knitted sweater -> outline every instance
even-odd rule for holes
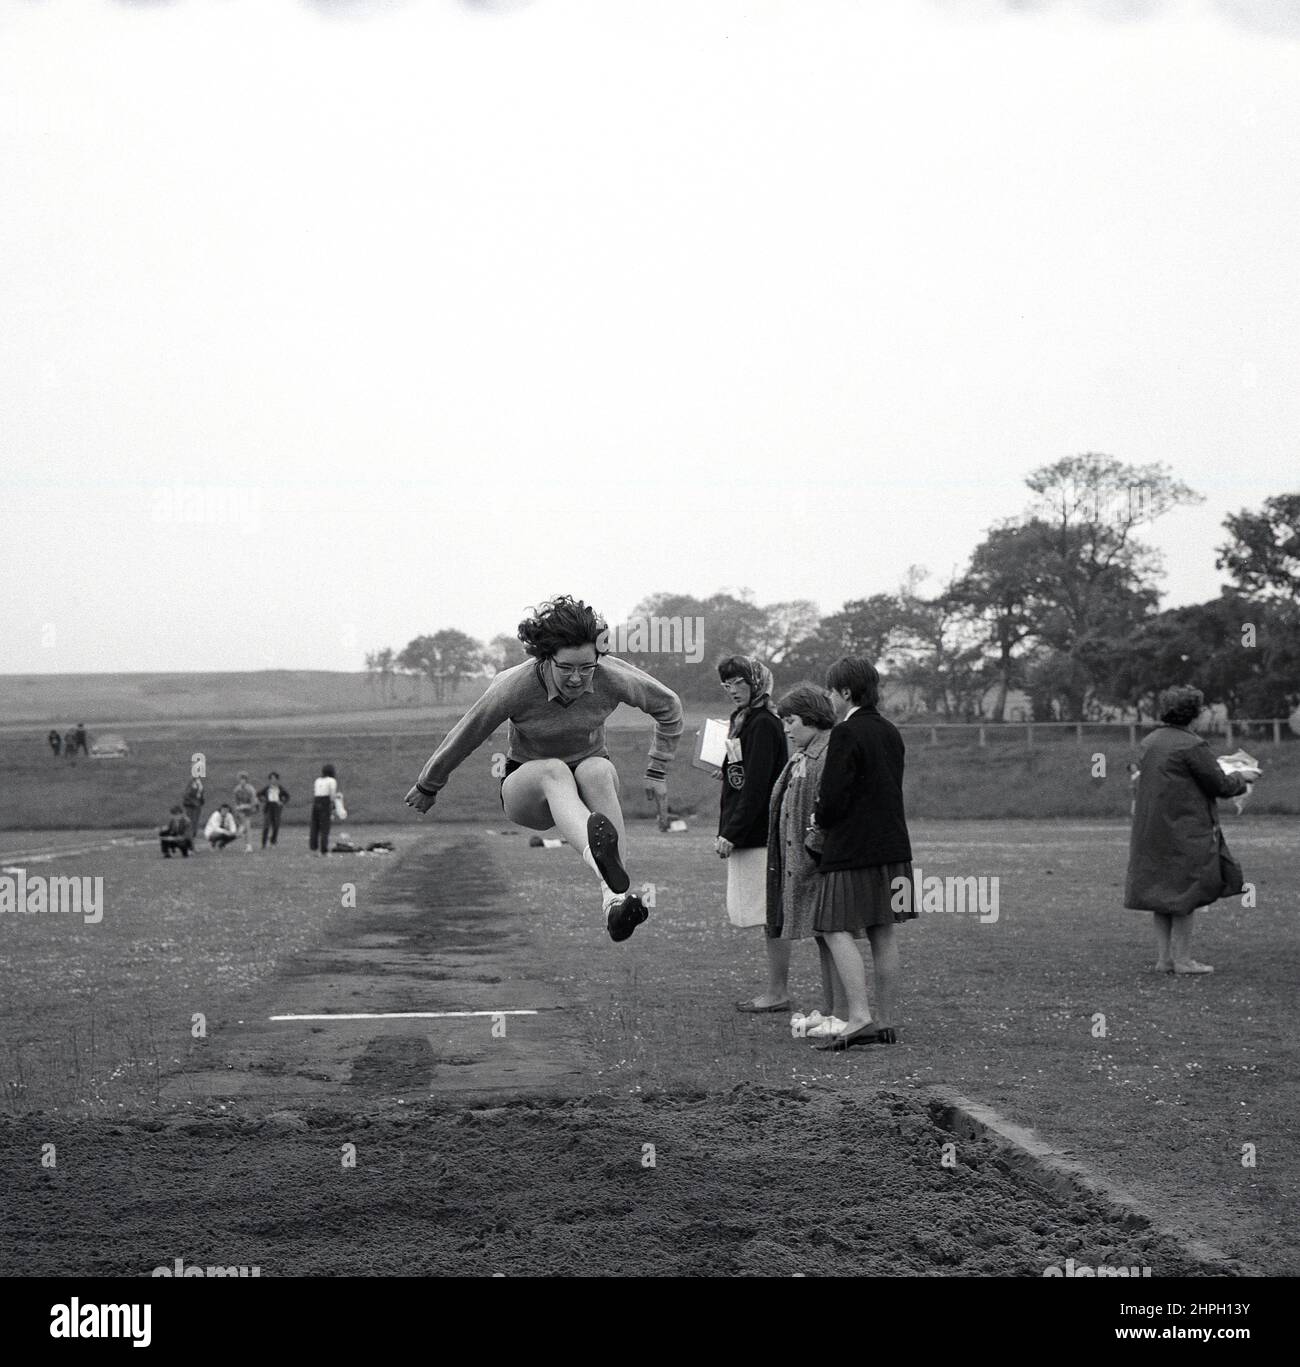
[[[418,785],[429,792],[441,791],[453,771],[504,722],[509,721],[507,758],[519,762],[550,758],[572,763],[594,756],[608,757],[604,722],[621,702],[649,714],[656,722],[647,768],[647,777],[662,778],[667,764],[672,760],[684,725],[680,700],[673,691],[632,664],[606,654],[583,692],[570,702],[561,697],[549,677],[550,671],[540,662],[532,659],[496,674],[481,697],[448,734],[420,773]]]

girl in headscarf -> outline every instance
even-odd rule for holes
[[[773,682],[770,670],[757,659],[736,655],[722,660],[718,666],[719,679],[733,705],[723,768],[719,826],[715,850],[728,864],[727,913],[732,926],[753,927],[766,925],[766,853],[770,796],[787,758],[786,737],[771,698]],[[741,1009],[768,1011],[788,1010],[788,1001],[777,1003],[760,996],[755,1004],[740,1004]]]

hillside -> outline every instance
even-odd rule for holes
[[[382,699],[378,686],[368,674],[309,670],[272,670],[247,672],[0,675],[0,726],[67,727],[83,720],[92,732],[123,724],[201,720],[226,721],[292,717],[339,718],[360,714],[390,718],[401,725],[414,716],[438,717],[442,710],[433,705],[431,688],[426,684],[415,694],[413,681],[403,678],[395,681],[396,699]],[[482,690],[481,680],[466,685],[448,705],[472,699]]]

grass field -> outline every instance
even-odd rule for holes
[[[409,817],[401,802],[418,770],[446,732],[426,722],[413,722],[399,734],[320,727],[298,732],[160,727],[157,735],[131,737],[129,759],[108,761],[54,760],[39,734],[0,734],[0,762],[6,777],[0,788],[0,829],[25,827],[149,829],[161,825],[171,804],[180,800],[195,753],[205,756],[209,805],[228,798],[240,769],[247,770],[260,787],[269,771],[277,770],[295,798],[284,814],[290,826],[308,820],[310,784],[325,760],[335,762],[350,810],[359,820],[400,823]],[[1131,794],[1126,765],[1134,756],[1125,734],[1086,735],[1081,747],[1071,734],[1024,749],[1023,728],[991,729],[988,748],[948,740],[932,746],[914,732],[909,737],[905,789],[908,815],[935,818],[1122,818],[1128,814]],[[480,822],[496,820],[500,813],[493,757],[506,749],[504,728],[456,771],[438,806],[440,818]],[[1249,815],[1300,814],[1300,742],[1255,747],[1266,773],[1249,801]],[[608,732],[610,750],[622,778],[625,808],[636,816],[652,814],[641,784],[650,729],[638,714],[620,710]],[[670,775],[670,802],[685,814],[717,812],[718,782],[690,765],[699,714],[690,716],[679,759]],[[1097,755],[1105,760],[1105,777],[1095,777]]]
[[[917,860],[928,873],[999,877],[999,920],[927,914],[900,929],[905,980],[899,1046],[827,1056],[792,1038],[783,1017],[738,1017],[731,1005],[759,984],[760,933],[731,930],[721,912],[722,871],[703,828],[676,837],[636,826],[634,877],[655,886],[653,918],[624,946],[606,940],[584,871],[572,854],[454,823],[394,831],[399,857],[310,857],[300,833],[266,856],[235,850],[164,863],[153,846],[108,846],[30,867],[105,877],[106,914],[98,926],[45,917],[0,916],[0,1030],[7,1119],[0,1127],[0,1168],[12,1211],[0,1257],[6,1268],[138,1272],[173,1258],[263,1264],[268,1272],[573,1271],[651,1267],[722,1271],[1038,1273],[1063,1259],[1153,1262],[1159,1275],[1190,1269],[1162,1239],[1069,1203],[1031,1200],[990,1148],[963,1142],[956,1173],[941,1171],[924,1089],[942,1082],[1030,1126],[1142,1198],[1176,1229],[1212,1240],[1247,1271],[1299,1272],[1300,1161],[1290,1140],[1299,1049],[1291,1029],[1299,961],[1293,823],[1255,818],[1230,836],[1258,893],[1254,909],[1226,902],[1199,918],[1197,953],[1219,969],[1210,979],[1176,980],[1150,974],[1149,917],[1118,906],[1127,838],[1123,823],[913,823]],[[527,1009],[500,1039],[479,1020],[272,1024],[276,1011]],[[795,954],[795,995],[809,1002],[815,972],[812,951]],[[353,1186],[340,1187],[339,1150],[351,1142],[362,1156]],[[46,1141],[58,1146],[58,1171],[43,1171],[32,1157]],[[660,1154],[653,1188],[640,1161],[647,1142]],[[37,835],[5,838],[4,850],[28,849]]]
[[[117,723],[160,723],[198,719],[318,718],[328,714],[371,713],[397,718],[418,704],[432,702],[429,684],[417,688],[410,679],[397,679],[394,696],[384,697],[365,673],[303,670],[268,670],[251,672],[0,675],[0,727],[31,723],[43,735],[52,725],[64,730],[82,720],[91,728],[105,729]],[[457,696],[468,702],[482,689],[467,684]]]

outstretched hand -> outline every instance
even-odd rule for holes
[[[421,813],[426,813],[434,806],[437,794],[423,793],[417,785],[412,787],[405,797],[405,804]]]

